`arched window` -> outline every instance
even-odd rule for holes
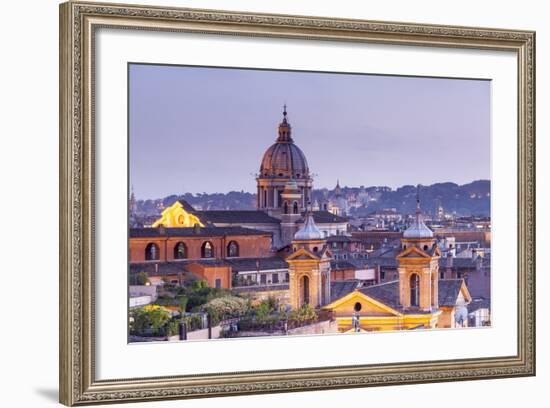
[[[187,249],[186,245],[182,242],[179,242],[175,245],[174,250],[174,259],[183,259],[187,258]]]
[[[362,307],[361,303],[360,302],[356,302],[354,306],[354,310],[357,312],[361,311]]]
[[[149,243],[146,247],[145,252],[145,260],[158,260],[159,258],[159,248],[157,244],[153,243]]]
[[[313,248],[313,252],[318,252],[318,247],[316,246],[314,247]]]
[[[239,247],[236,241],[230,241],[227,247],[227,256],[230,257],[238,257],[239,255]]]
[[[429,249],[428,245],[424,245],[423,247],[424,251],[427,251]]]
[[[214,255],[214,248],[211,242],[207,241],[205,242],[204,242],[201,248],[201,257],[204,258],[212,258]]]
[[[419,275],[417,274],[412,274],[410,278],[410,302],[411,306],[419,307]]]
[[[284,214],[288,214],[289,210],[288,202],[285,201],[284,204]]]
[[[265,209],[268,205],[267,203],[268,201],[267,194],[267,190],[264,189],[263,194],[263,206]]]
[[[293,214],[298,214],[298,204],[299,203],[295,202],[293,204]]]
[[[310,304],[309,303],[309,277],[307,276],[303,276],[302,281],[302,305]]]

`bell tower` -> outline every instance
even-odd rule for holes
[[[285,259],[289,265],[290,293],[290,304],[293,309],[299,308],[307,304],[314,308],[318,308],[330,302],[330,260],[331,256],[322,233],[316,226],[311,213],[307,212],[305,225],[296,233],[292,242],[292,254]]]
[[[295,181],[292,179],[287,182],[281,195],[282,204],[281,225],[281,238],[283,245],[290,244],[297,230],[297,222],[301,217],[303,208],[302,205],[302,195],[300,190]]]
[[[438,286],[439,260],[441,253],[432,232],[422,221],[418,187],[417,194],[417,205],[415,219],[411,226],[404,233],[401,242],[401,251],[396,257],[398,265],[399,279],[399,298],[401,306],[407,309],[417,309],[421,311],[428,312],[438,309]]]

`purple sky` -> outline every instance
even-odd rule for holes
[[[449,181],[461,184],[490,177],[490,81],[361,75],[144,65],[131,64],[130,69],[130,136],[130,180],[138,199],[163,197],[170,194],[227,192],[233,190],[255,192],[254,174],[258,171],[263,153],[276,140],[278,123],[282,120],[282,106],[286,101],[295,143],[304,151],[314,178],[314,188],[333,188],[338,178],[343,186],[424,184]]]

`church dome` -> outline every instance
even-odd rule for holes
[[[310,212],[306,215],[306,220],[302,228],[296,232],[294,236],[294,240],[300,241],[309,240],[319,240],[323,239],[323,234],[316,225]]]
[[[408,229],[404,231],[403,236],[405,238],[433,238],[433,232],[420,220],[416,220]]]
[[[260,177],[288,177],[298,179],[309,178],[309,169],[305,155],[299,147],[295,145],[291,135],[291,127],[287,120],[286,106],[285,108],[283,121],[279,124],[279,135],[275,143],[269,147],[264,154],[260,168]]]
[[[433,238],[433,234],[432,230],[428,228],[422,220],[421,216],[420,203],[419,193],[420,185],[417,188],[417,199],[416,197],[417,204],[415,221],[404,231],[403,236],[405,238]]]

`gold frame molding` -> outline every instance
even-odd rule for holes
[[[525,376],[535,375],[535,32],[527,31],[297,16],[242,13],[238,12],[78,2],[60,4],[60,349],[60,403],[73,405],[296,391]],[[389,364],[315,368],[221,374],[103,380],[96,380],[94,373],[94,230],[94,147],[93,63],[94,31],[100,27],[255,36],[366,42],[405,45],[421,45],[513,51],[517,54],[518,79],[518,347],[516,355],[487,358]]]

